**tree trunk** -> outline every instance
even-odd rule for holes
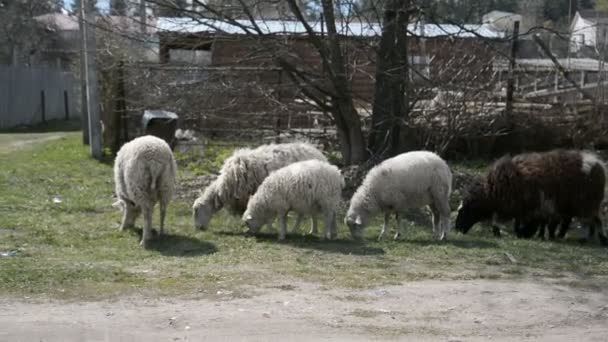
[[[341,147],[343,156],[343,160],[346,165],[357,164],[364,162],[366,158],[365,142],[361,127],[361,120],[355,107],[347,75],[347,66],[338,39],[335,23],[334,5],[332,0],[323,0],[322,3],[324,16],[326,20],[329,44],[329,51],[330,59],[328,64],[331,69],[330,73],[330,77],[335,93],[333,100],[337,115],[336,122],[341,122],[342,128],[338,127],[338,131],[341,131],[341,143],[347,145]]]
[[[352,99],[347,99],[342,101],[338,101],[334,106],[333,111],[333,116],[340,119],[334,121],[336,121],[337,132],[340,143],[340,148],[344,164],[346,165],[359,164],[365,161],[367,156],[365,148],[365,140],[361,128],[360,119],[353,104]]]
[[[401,141],[401,127],[408,122],[408,106],[407,91],[409,80],[406,31],[409,17],[409,1],[390,0],[385,6],[383,20],[383,30],[377,55],[376,88],[373,106],[372,123],[369,139],[368,147],[372,154],[382,159],[398,152]]]

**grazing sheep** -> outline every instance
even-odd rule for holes
[[[595,236],[595,230],[601,227],[600,206],[604,196],[604,189],[606,176],[604,163],[593,153],[573,150],[555,150],[550,152],[521,154],[513,157],[506,156],[496,161],[491,167],[484,180],[474,185],[464,198],[456,219],[456,230],[466,233],[476,222],[492,219],[493,221],[514,219],[518,222],[530,222],[539,213],[548,213],[550,217],[562,219],[562,228],[559,235],[563,236],[569,225],[569,220],[575,217],[585,221],[589,224],[589,237]],[[601,229],[598,233],[602,244],[606,244],[606,238]],[[500,231],[495,227],[495,234],[500,236]]]
[[[555,239],[555,233],[559,224],[560,226],[560,230],[558,234],[558,238],[563,238],[571,223],[573,217],[562,217],[553,212],[539,212],[541,213],[536,213],[528,217],[523,221],[516,219],[514,221],[514,232],[518,238],[532,238],[538,231],[538,237],[544,240],[545,238],[545,228],[548,232],[548,237],[551,241]]]
[[[250,197],[255,193],[258,187],[271,172],[293,163],[311,159],[327,161],[324,155],[312,145],[307,143],[297,142],[295,143],[271,144],[260,146],[254,149],[245,148],[236,150],[233,155],[226,159],[220,171],[219,177],[207,187],[203,193],[193,204],[193,214],[195,228],[203,230],[207,229],[212,216],[225,206],[232,214],[242,214],[245,210]]]
[[[153,209],[156,203],[160,201],[160,234],[163,234],[166,209],[174,193],[175,186],[176,164],[173,154],[168,144],[163,140],[154,136],[147,135],[135,139],[123,145],[117,154],[114,166],[115,191],[118,201],[113,204],[124,212],[120,228],[122,230],[133,227],[135,221],[141,212],[143,212],[144,224],[141,244],[145,249],[152,238],[152,229],[151,225]]]
[[[316,214],[323,214],[325,218],[325,227],[324,238],[334,239],[337,234],[335,218],[344,185],[344,180],[338,168],[324,161],[314,160],[309,160],[291,164],[271,173],[261,184],[254,195],[250,199],[242,219],[248,227],[250,232],[255,234],[262,225],[271,222],[277,215],[280,223],[279,240],[284,240],[287,232],[286,228],[287,216],[290,211],[296,212],[299,216],[296,225],[296,230],[303,215],[311,215],[313,219],[313,230],[316,230]]]
[[[371,169],[351,199],[350,205],[344,221],[349,227],[353,238],[358,239],[362,237],[363,229],[374,215],[379,212],[385,213],[384,224],[378,239],[383,239],[386,233],[390,214],[395,212],[398,231],[394,238],[397,239],[404,234],[404,227],[402,227],[400,214],[410,208],[418,208],[428,205],[433,213],[433,230],[440,240],[446,237],[450,227],[449,220],[450,210],[449,203],[452,181],[452,174],[446,162],[434,153],[426,151],[412,151],[388,159]]]

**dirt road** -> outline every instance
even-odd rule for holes
[[[50,133],[6,133],[0,134],[0,153],[7,153],[23,148],[37,144],[43,143],[62,138],[67,134],[63,132],[52,132]]]
[[[401,285],[362,290],[348,290],[328,289],[316,284],[284,282],[250,290],[245,296],[233,297],[231,293],[215,293],[207,299],[189,300],[122,299],[110,302],[74,303],[56,302],[30,303],[4,299],[0,305],[0,341],[268,341],[272,340],[297,341],[331,340],[338,341],[389,340],[445,341],[606,341],[608,334],[608,291],[574,288],[528,281],[475,280],[471,281],[429,281],[411,282]]]

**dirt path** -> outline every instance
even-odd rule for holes
[[[50,133],[16,133],[0,134],[0,153],[8,153],[15,150],[36,144],[42,143],[62,138],[66,135],[66,133],[60,132],[54,132]]]
[[[217,299],[181,300],[126,299],[110,302],[80,303],[50,303],[36,304],[3,300],[0,306],[0,340],[7,341],[264,341],[272,340],[299,341],[329,340],[340,341],[385,340],[448,341],[605,341],[608,335],[608,291],[595,291],[534,282],[477,280],[473,281],[430,281],[412,282],[401,285],[364,290],[346,290],[328,289],[314,284],[285,282],[251,290],[248,298],[233,298],[230,293],[219,293]]]

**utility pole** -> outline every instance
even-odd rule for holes
[[[82,68],[85,70],[82,76],[84,79],[84,89],[83,89],[85,104],[88,121],[89,141],[90,149],[92,157],[99,160],[102,156],[101,137],[101,132],[98,99],[98,87],[96,61],[95,17],[95,13],[90,13],[88,7],[88,0],[82,0],[80,11],[81,20],[82,52]]]
[[[83,133],[83,145],[89,145],[89,131],[86,88],[87,90],[87,83],[86,74],[87,70],[86,61],[86,33],[86,24],[84,13],[85,4],[82,0],[78,9],[79,25],[81,36],[80,66],[81,94],[81,125]]]

